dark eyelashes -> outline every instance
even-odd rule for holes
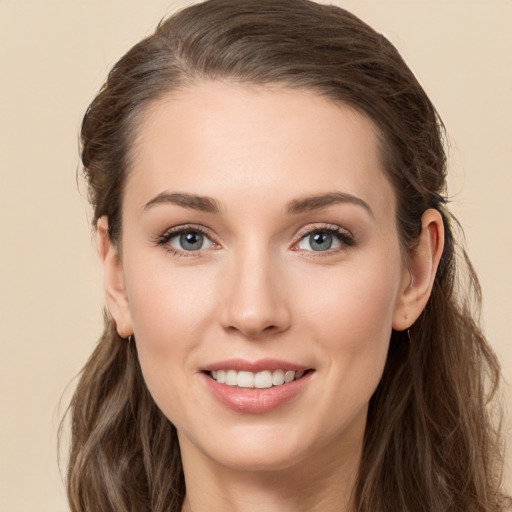
[[[331,235],[337,239],[343,246],[341,250],[350,248],[354,247],[357,243],[357,241],[353,235],[347,230],[335,225],[326,225],[322,226],[319,226],[312,229],[309,229],[299,235],[299,239],[295,246],[301,241],[311,235],[318,233],[323,233]],[[330,252],[328,251],[320,251],[317,253],[326,252]]]
[[[346,231],[340,228],[336,227],[330,227],[326,228],[320,228],[314,229],[305,234],[304,236],[307,236],[313,233],[327,233],[332,235],[339,239],[343,244],[349,247],[353,247],[356,242],[353,236]]]
[[[353,235],[347,230],[336,225],[321,225],[305,230],[301,233],[296,234],[297,239],[292,248],[294,250],[300,250],[309,253],[316,253],[311,256],[319,256],[323,254],[330,254],[347,250],[357,245],[357,241]],[[187,224],[168,229],[154,239],[154,244],[158,246],[162,246],[166,251],[174,255],[198,256],[203,249],[195,251],[183,251],[173,246],[169,243],[171,239],[182,234],[191,233],[197,233],[209,239],[213,244],[217,244],[208,230],[200,226],[196,225]],[[338,240],[342,247],[329,249],[322,251],[313,251],[297,248],[301,241],[317,233],[329,234]]]
[[[154,241],[156,245],[164,245],[168,243],[172,238],[178,235],[185,233],[198,233],[206,237],[211,238],[209,234],[206,230],[202,228],[197,226],[188,225],[184,225],[178,227],[169,229],[162,234],[157,237]]]

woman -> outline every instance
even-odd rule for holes
[[[485,407],[499,380],[499,364],[476,323],[471,301],[479,296],[478,282],[461,248],[458,259],[452,220],[444,200],[446,171],[442,122],[419,84],[390,42],[348,12],[304,0],[211,0],[189,8],[161,23],[154,34],[134,47],[116,65],[82,121],[82,159],[94,213],[108,309],[103,337],[83,372],[72,403],[72,444],[67,489],[73,511],[301,510],[308,511],[502,511],[506,505],[499,489],[498,438]],[[458,287],[461,269],[469,279],[469,290]]]

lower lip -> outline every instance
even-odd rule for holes
[[[217,400],[230,409],[237,412],[252,414],[259,414],[271,411],[284,405],[292,400],[300,394],[309,381],[313,372],[309,372],[299,379],[289,383],[269,388],[260,389],[254,388],[241,388],[219,383],[206,374],[203,374],[206,384],[209,390]]]

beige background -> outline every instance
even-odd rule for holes
[[[57,467],[56,430],[65,405],[59,406],[60,397],[85,360],[100,333],[102,296],[98,268],[90,236],[83,190],[79,195],[74,174],[78,164],[77,135],[82,114],[113,62],[169,12],[188,2],[161,0],[0,0],[0,312],[2,329],[0,335],[0,512],[57,512],[67,510],[62,481]],[[454,208],[465,228],[469,250],[484,285],[484,326],[502,360],[505,376],[512,381],[512,345],[509,327],[512,315],[512,171],[512,58],[512,0],[342,0],[335,2],[353,11],[385,34],[398,46],[437,106],[451,135],[451,190]]]

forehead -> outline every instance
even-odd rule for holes
[[[134,190],[148,199],[168,188],[212,196],[222,195],[226,197],[229,191],[252,202],[257,192],[279,199],[278,188],[289,196],[321,193],[332,190],[363,195],[366,200],[389,211],[389,204],[394,202],[393,191],[383,171],[380,157],[378,132],[372,120],[343,104],[334,102],[314,92],[279,86],[254,86],[214,82],[205,82],[174,92],[155,102],[147,109],[138,128],[133,148],[131,169],[127,182],[127,194]]]

